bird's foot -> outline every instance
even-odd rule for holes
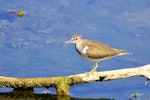
[[[90,72],[84,72],[84,73],[88,78],[90,76]]]
[[[84,72],[84,75],[85,73],[88,78],[89,76],[95,74],[93,73],[98,72],[96,70],[92,70],[89,72]]]

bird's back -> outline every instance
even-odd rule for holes
[[[84,42],[86,42],[82,44],[84,44],[83,47],[83,49],[86,45],[88,48],[86,52],[86,56],[88,56],[90,58],[96,59],[100,59],[107,58],[119,55],[127,53],[125,50],[119,50],[111,47],[107,45],[100,42],[95,41],[91,40],[86,40],[85,38]]]

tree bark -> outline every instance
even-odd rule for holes
[[[46,78],[18,78],[8,77],[0,76],[0,87],[10,87],[16,89],[29,89],[33,90],[33,88],[46,87],[55,87],[58,95],[69,95],[69,90],[70,86],[78,84],[82,84],[87,83],[98,81],[108,81],[117,79],[130,77],[137,76],[142,76],[150,80],[150,64],[147,65],[135,68],[130,68],[115,70],[99,72],[88,73],[76,74],[77,75],[62,76]]]

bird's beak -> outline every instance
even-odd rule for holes
[[[67,41],[62,43],[62,45],[70,43],[72,43],[72,41],[70,40]]]

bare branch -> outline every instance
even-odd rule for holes
[[[130,77],[137,76],[142,76],[150,80],[150,64],[147,65],[135,68],[130,68],[115,70],[99,72],[95,72],[92,74],[88,74],[86,73],[73,75],[67,76],[52,77],[48,78],[16,78],[0,76],[0,87],[9,87],[17,89],[32,89],[38,87],[55,87],[57,91],[57,94],[62,95],[69,95],[69,90],[70,86],[77,84],[81,84],[98,81],[106,81],[113,80],[117,79]]]

